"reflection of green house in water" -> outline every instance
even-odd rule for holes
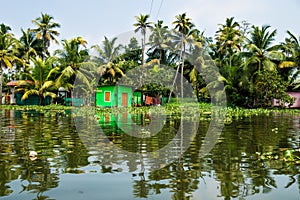
[[[126,112],[122,112],[122,113],[115,114],[111,113],[105,113],[100,115],[99,113],[98,118],[99,118],[98,122],[101,124],[106,124],[110,125],[121,124],[131,124],[132,122],[132,117],[130,113]]]
[[[132,105],[133,91],[132,87],[131,86],[121,85],[107,85],[105,86],[98,86],[96,92],[95,96],[95,100],[96,106],[101,107],[129,107]]]
[[[121,113],[115,114],[109,113],[99,114],[98,117],[99,118],[98,122],[101,126],[104,133],[110,135],[108,134],[115,133],[123,133],[124,130],[125,132],[132,129],[131,128],[133,122],[132,121],[132,115],[127,112],[123,112]]]

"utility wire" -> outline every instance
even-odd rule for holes
[[[153,5],[153,0],[151,0],[151,3],[149,15],[151,16]]]
[[[161,0],[161,2],[156,16],[156,20],[157,20],[162,6],[164,0]]]

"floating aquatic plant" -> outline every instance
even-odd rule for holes
[[[212,117],[217,118],[220,116],[226,115],[224,122],[226,124],[231,124],[234,120],[238,120],[258,116],[269,116],[294,115],[300,116],[300,110],[294,109],[283,109],[277,108],[269,109],[259,108],[251,109],[236,107],[230,107],[214,109],[210,103],[171,103],[161,106],[153,106],[131,107],[126,108],[122,107],[103,108],[90,106],[76,107],[59,105],[35,106],[1,105],[0,109],[17,110],[23,110],[27,111],[32,110],[42,113],[50,117],[56,113],[69,115],[71,112],[73,117],[84,115],[97,116],[109,113],[114,114],[126,113],[135,114],[155,113],[160,114],[171,115],[179,118],[183,118],[187,120],[193,120],[196,116],[201,121],[210,121]]]

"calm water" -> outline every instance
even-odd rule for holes
[[[300,117],[290,116],[254,117],[237,121],[225,126],[213,149],[208,155],[199,156],[199,151],[204,144],[203,140],[209,125],[209,121],[193,122],[176,117],[166,116],[162,119],[155,116],[141,115],[127,115],[123,113],[119,115],[106,114],[97,118],[97,126],[92,124],[87,125],[86,119],[73,119],[70,114],[50,112],[42,114],[35,111],[25,111],[3,110],[1,119],[0,156],[0,199],[24,200],[29,199],[55,199],[59,200],[96,199],[110,200],[155,199],[174,199],[178,200],[189,199],[213,200],[217,199],[278,200],[284,199],[289,200],[300,199],[300,164],[282,160],[282,152],[287,149],[300,149]],[[38,153],[37,159],[29,159],[29,153],[32,149]],[[136,128],[141,128],[142,136],[138,137],[134,135]],[[164,151],[157,151],[171,144],[171,148]],[[185,138],[192,138],[189,144],[184,144]],[[195,132],[196,135],[187,135],[188,131]],[[147,129],[153,121],[154,126]],[[192,127],[199,127],[196,131]],[[258,154],[265,155],[260,158]],[[161,127],[159,122],[164,122]],[[100,134],[95,130],[101,130]],[[182,147],[188,147],[187,151]]]

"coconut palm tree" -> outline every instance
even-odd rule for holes
[[[223,63],[224,59],[227,59],[231,57],[234,53],[239,52],[241,51],[243,38],[241,33],[240,30],[240,26],[238,22],[235,22],[233,17],[229,18],[227,18],[225,24],[219,24],[220,28],[219,29],[216,33],[216,52],[216,56],[219,61],[219,67],[221,67]],[[228,64],[231,65],[231,63]]]
[[[188,62],[185,62],[184,71],[184,77],[189,78],[189,82],[193,85],[194,90],[199,102],[201,99],[205,99],[209,98],[209,96],[207,84],[204,79],[203,74],[199,73],[205,68],[205,72],[212,64],[212,59],[208,56],[207,51],[208,46],[209,42],[208,40],[209,39],[204,36],[204,32],[200,32],[200,31],[196,29],[192,29],[194,30],[190,32],[188,36],[189,43],[190,43],[188,51],[189,52],[186,56],[186,58]]]
[[[33,86],[27,83],[28,82],[20,81],[19,84],[23,84],[28,86],[25,88],[19,89],[15,91],[18,92],[24,92],[22,99],[23,100],[27,99],[30,96],[35,95],[39,96],[40,101],[40,105],[42,105],[43,101],[46,96],[50,96],[53,100],[56,96],[55,92],[59,88],[55,87],[55,75],[59,72],[59,68],[54,66],[56,59],[55,57],[49,57],[44,60],[43,60],[39,57],[31,59],[32,63],[29,73],[26,73],[30,80],[34,82]]]
[[[89,56],[88,51],[86,48],[87,42],[81,37],[76,37],[78,38],[73,38],[69,40],[62,40],[63,49],[59,49],[54,52],[54,55],[58,57],[59,66],[61,71],[60,74],[56,80],[56,87],[63,87],[69,91],[73,88],[73,84],[75,80],[75,78],[85,85],[91,89],[91,85],[90,84],[92,76],[92,71],[89,71],[94,67],[92,63],[88,61]]]
[[[93,45],[91,48],[95,50],[98,55],[94,58],[98,59],[98,62],[103,63],[107,63],[112,62],[116,60],[120,54],[120,52],[123,47],[121,44],[117,45],[116,46],[117,37],[115,37],[110,40],[105,36],[104,35],[104,40],[102,43],[102,45]]]
[[[172,22],[175,26],[174,30],[176,30],[179,32],[180,36],[180,40],[179,44],[180,52],[179,62],[181,63],[181,96],[183,99],[183,81],[184,63],[184,56],[186,49],[186,45],[188,37],[188,36],[192,34],[194,25],[191,21],[191,18],[187,18],[186,15],[186,13],[183,13],[183,14],[175,16],[176,18],[176,20]],[[176,80],[180,65],[178,65],[174,80],[172,88],[174,87],[175,81]],[[170,95],[171,97],[171,92]]]
[[[60,28],[60,24],[53,21],[54,19],[53,17],[48,14],[43,14],[42,12],[41,16],[32,21],[37,27],[36,29],[32,29],[33,32],[36,33],[36,38],[38,39],[42,39],[43,43],[43,60],[47,54],[48,56],[49,54],[48,49],[50,45],[50,42],[53,41],[58,44],[59,44],[58,39],[57,41],[56,36],[59,36],[59,32],[54,29],[59,28]]]
[[[261,28],[256,26],[252,26],[251,38],[249,39],[248,40],[248,44],[246,45],[247,53],[244,52],[243,54],[246,58],[245,66],[249,67],[253,69],[250,69],[251,74],[254,74],[256,72],[260,73],[263,70],[276,70],[277,67],[276,62],[280,62],[284,59],[284,55],[283,53],[279,51],[280,46],[278,45],[272,45],[272,43],[275,39],[275,36],[277,32],[278,31],[274,30],[270,32],[267,30],[271,27],[267,25],[266,26],[262,26]]]
[[[261,100],[261,94],[258,90],[258,80],[266,76],[263,74],[270,74],[272,71],[277,72],[278,67],[278,63],[282,62],[285,58],[284,54],[280,51],[281,45],[272,45],[277,31],[275,30],[269,32],[270,26],[266,25],[261,27],[262,28],[256,26],[252,26],[252,31],[250,34],[250,39],[248,39],[248,42],[244,48],[248,51],[240,53],[245,57],[245,64],[244,62],[245,69],[251,82],[251,87],[249,87],[249,95],[253,102],[251,103],[254,105]]]
[[[98,67],[98,72],[101,76],[100,82],[105,82],[106,84],[110,84],[115,83],[118,79],[120,77],[124,76],[124,73],[118,64],[119,60],[118,59],[120,55],[120,51],[122,50],[123,46],[119,44],[120,45],[116,45],[116,43],[117,37],[113,38],[110,40],[106,37],[104,37],[104,41],[102,42],[102,46],[98,45],[91,46],[93,47],[91,48],[95,50],[97,55],[92,59],[97,63]]]
[[[8,68],[12,69],[13,65],[14,62],[20,59],[16,56],[16,47],[18,42],[14,37],[12,33],[10,33],[11,28],[10,27],[5,25],[6,24],[0,24],[0,99],[0,105],[2,102],[2,84],[3,70],[4,68]]]
[[[33,57],[38,56],[42,57],[43,51],[43,44],[42,40],[36,38],[34,33],[29,29],[26,30],[28,31],[24,31],[23,29],[21,29],[22,33],[22,35],[19,40],[20,42],[17,49],[18,49],[18,57],[22,59],[23,61],[24,72],[28,73],[29,72],[30,60]]]
[[[293,66],[300,67],[300,36],[299,39],[293,34],[289,31],[287,31],[288,36],[285,40],[285,43],[281,43],[283,44],[283,48],[284,52],[288,58],[288,60],[293,62],[295,63],[289,63]],[[282,67],[284,67],[283,65]]]
[[[300,37],[299,39],[293,34],[289,31],[287,31],[288,37],[285,38],[285,42],[281,43],[283,52],[285,54],[286,58],[284,61],[280,62],[278,66],[280,74],[285,81],[288,81],[289,85],[289,89],[296,89],[300,87],[300,82],[299,78],[300,72],[299,67],[300,69]]]
[[[148,15],[139,14],[141,15],[139,16],[135,16],[137,23],[132,24],[137,28],[133,31],[137,32],[140,31],[142,35],[142,65],[143,67],[145,63],[144,62],[145,47],[146,43],[146,32],[147,28],[152,28],[152,22],[147,22],[147,21],[150,16]]]
[[[150,53],[155,56],[159,55],[159,63],[162,63],[162,59],[164,59],[163,62],[163,64],[167,64],[166,61],[167,58],[166,57],[167,49],[171,41],[171,34],[169,30],[168,31],[168,26],[163,26],[163,21],[159,20],[158,21],[154,26],[152,30],[151,34],[149,38],[149,45],[151,46],[148,52],[149,55]]]

